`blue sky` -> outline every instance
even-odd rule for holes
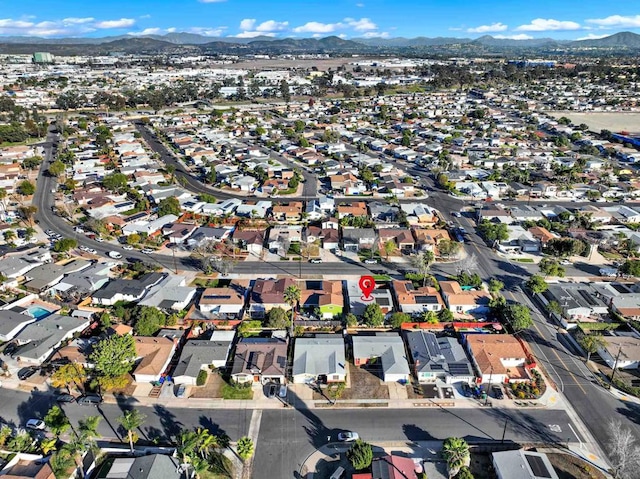
[[[28,35],[48,37],[160,34],[171,32],[193,32],[213,37],[228,36],[251,37],[261,35],[284,37],[319,37],[338,35],[344,38],[365,37],[434,36],[477,37],[487,34],[502,38],[529,38],[550,37],[560,39],[598,38],[622,31],[640,32],[640,2],[636,0],[619,0],[612,2],[600,0],[350,0],[61,0],[0,0],[0,35]]]

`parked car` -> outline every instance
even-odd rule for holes
[[[95,241],[96,241],[101,243],[105,241],[103,238],[99,237],[95,237]]]
[[[266,396],[269,398],[273,398],[275,397],[278,390],[278,386],[274,383],[269,383],[267,386],[267,392]]]
[[[318,264],[323,262],[323,260],[319,258],[313,258],[309,260],[309,262],[314,264]]]
[[[500,386],[498,385],[493,385],[491,388],[493,395],[496,399],[501,400],[504,398],[504,395]]]
[[[367,258],[369,259],[365,259],[364,262],[366,264],[378,264],[378,259],[372,258]]]
[[[75,401],[75,397],[73,395],[64,393],[60,394],[56,397],[56,401],[59,403],[71,403]]]
[[[129,245],[124,245],[123,248],[124,250],[129,251],[133,250],[134,248],[133,246]]]
[[[92,406],[96,407],[103,402],[102,397],[96,394],[88,394],[80,397],[76,400],[77,404],[85,406]]]
[[[287,396],[287,385],[285,384],[281,385],[280,386],[278,396],[282,398],[286,398]]]
[[[108,254],[108,256],[114,259],[120,259],[122,258],[122,254],[116,251],[110,251]]]
[[[32,418],[34,419],[29,419],[26,423],[26,428],[36,430],[44,430],[46,426],[43,420]]]
[[[184,385],[182,384],[180,385],[179,385],[176,393],[176,397],[180,398],[184,398],[186,393],[186,389]]]
[[[359,438],[359,434],[355,432],[351,431],[346,431],[338,433],[338,440],[344,442],[351,442],[355,441]]]
[[[25,380],[34,375],[38,370],[38,368],[32,366],[28,366],[28,367],[21,368],[18,372],[18,378],[21,380]]]
[[[464,396],[468,398],[472,397],[472,391],[470,387],[467,383],[462,383],[462,392]]]
[[[140,251],[144,254],[150,254],[154,253],[154,250],[147,248],[143,249]]]

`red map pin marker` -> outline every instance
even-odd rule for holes
[[[359,283],[359,287],[363,293],[361,300],[366,301],[372,301],[375,299],[371,295],[376,286],[375,280],[372,276],[367,275],[360,277]]]

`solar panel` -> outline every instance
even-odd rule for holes
[[[389,306],[390,304],[389,299],[385,297],[380,297],[382,298],[376,298],[376,301],[378,305],[385,306]]]
[[[583,299],[591,306],[594,306],[598,304],[598,303],[587,291],[583,290],[579,290],[578,292]]]
[[[438,302],[436,297],[434,296],[415,296],[414,299],[415,297],[416,304],[435,304]]]
[[[463,363],[449,363],[448,365],[449,369],[449,373],[456,376],[469,375],[469,368],[467,364]]]
[[[433,370],[443,370],[443,365],[438,363],[433,363],[430,365],[430,369]]]
[[[527,454],[525,453],[525,457],[533,473],[537,477],[550,478],[552,477],[544,462],[541,457]]]

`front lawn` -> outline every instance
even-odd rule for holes
[[[225,382],[221,389],[221,394],[223,399],[242,400],[249,400],[253,399],[253,393],[251,387],[251,383],[240,384],[236,384],[230,383]]]

